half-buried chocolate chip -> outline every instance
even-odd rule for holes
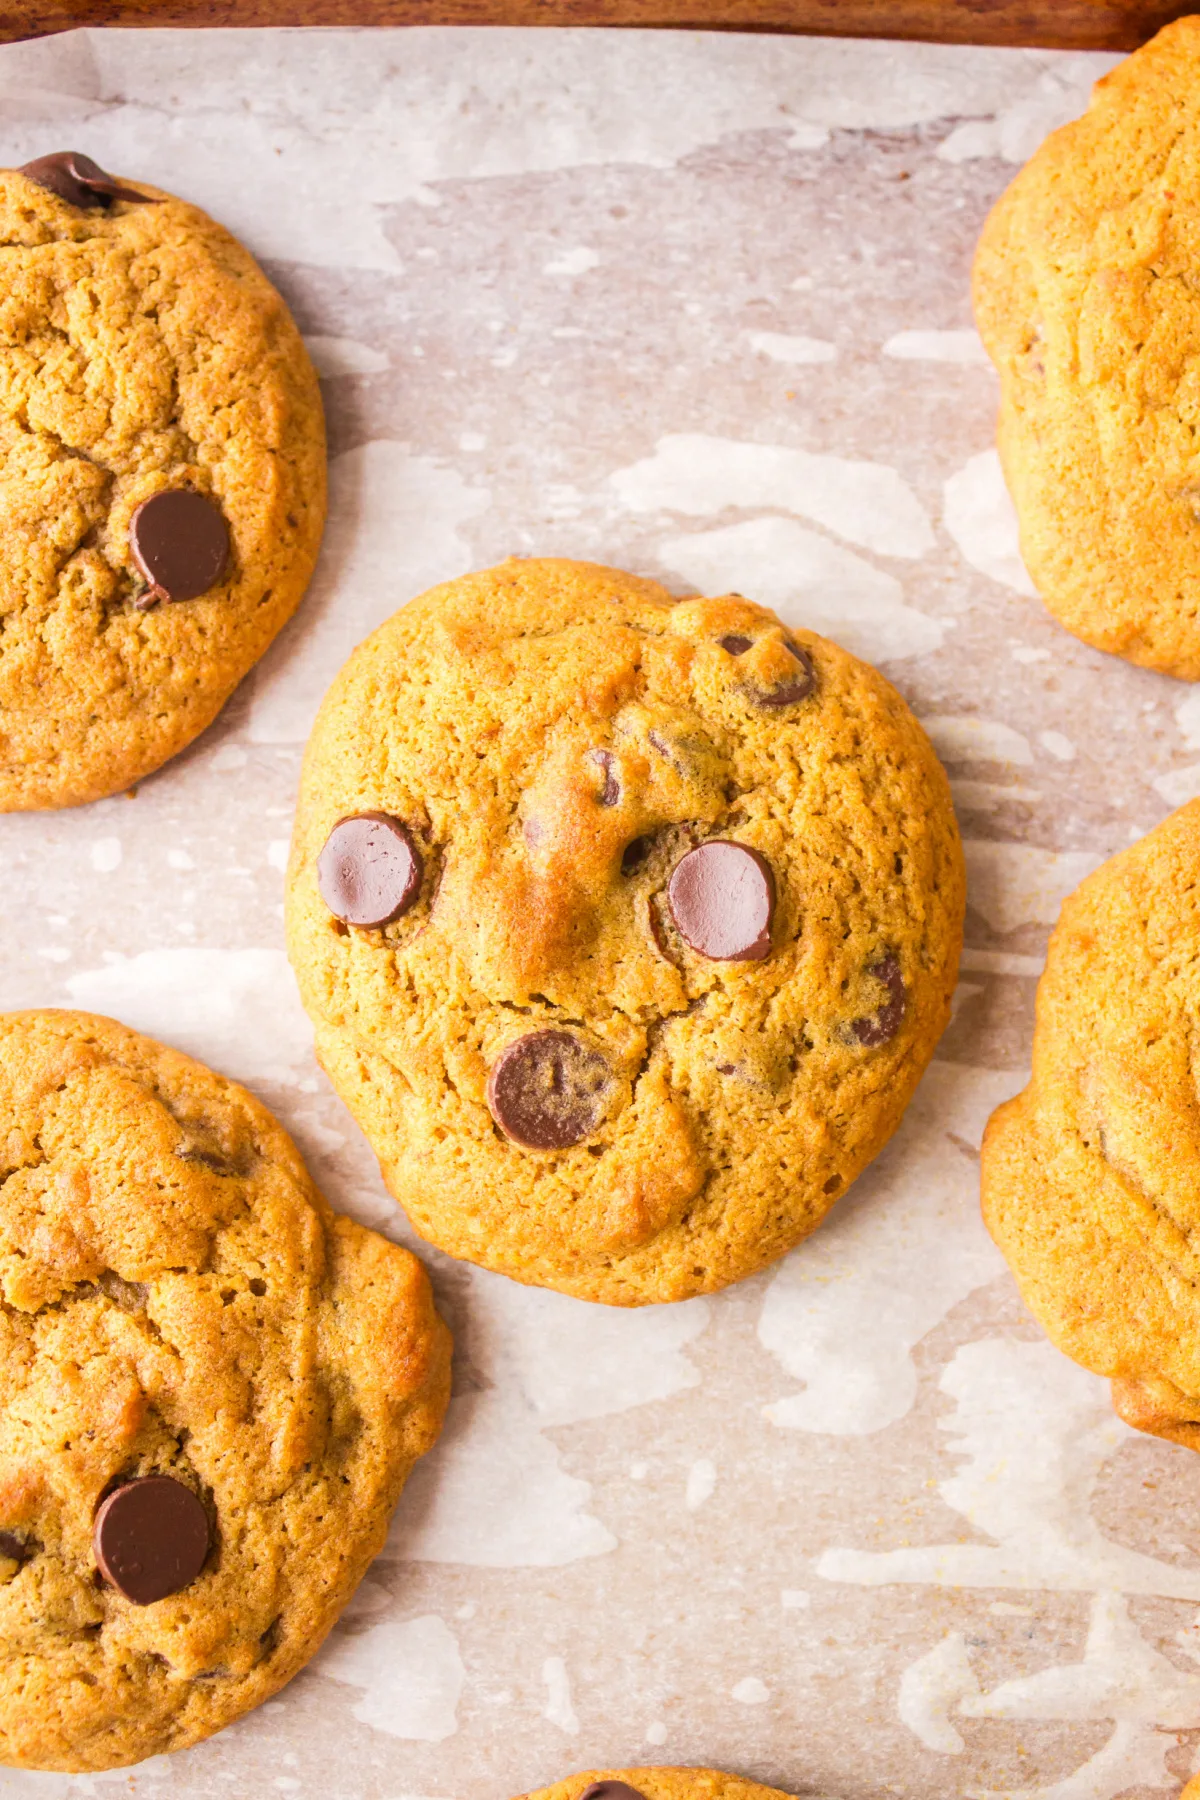
[[[561,1150],[582,1142],[594,1131],[604,1112],[611,1074],[604,1056],[567,1030],[550,1027],[530,1033],[508,1046],[493,1065],[487,1085],[487,1103],[496,1122],[511,1141],[528,1149]]]
[[[785,640],[783,647],[799,666],[795,676],[778,681],[769,688],[753,691],[754,704],[767,709],[777,709],[795,704],[807,698],[813,691],[816,685],[816,672],[814,664],[808,654],[790,641]]]
[[[906,991],[897,958],[890,953],[879,963],[869,968],[866,972],[884,985],[888,998],[873,1014],[853,1020],[850,1028],[858,1042],[866,1047],[877,1047],[891,1040],[898,1032],[904,1016],[906,1001]]]
[[[73,206],[83,209],[108,206],[114,198],[151,204],[153,198],[122,185],[85,154],[78,152],[59,152],[36,159],[20,168],[20,173]]]
[[[591,1784],[579,1797],[579,1800],[647,1800],[643,1794],[626,1783],[618,1780],[609,1780]]]
[[[751,847],[733,840],[709,840],[688,852],[674,868],[668,888],[668,904],[677,929],[690,947],[710,959],[732,961],[762,960],[770,953],[775,892],[773,873],[765,859]]]
[[[330,912],[344,923],[362,928],[378,928],[393,922],[416,901],[423,877],[423,861],[408,829],[398,818],[379,812],[346,817],[333,827],[317,859],[317,877],[319,892]]]
[[[210,1530],[206,1511],[197,1496],[183,1484],[163,1475],[133,1479],[112,1491],[97,1510],[93,1526],[93,1550],[103,1579],[136,1605],[150,1605],[187,1587],[200,1573],[210,1548]]]
[[[214,501],[190,488],[168,489],[150,497],[135,509],[130,522],[130,547],[134,560],[149,585],[149,591],[138,604],[153,604],[156,600],[179,601],[195,598],[219,583],[225,573],[230,554],[230,535],[224,516]]]
[[[752,647],[752,639],[741,634],[727,634],[719,640],[720,645],[726,652],[735,657],[741,656]]]

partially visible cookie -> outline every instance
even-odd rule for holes
[[[0,1762],[28,1769],[102,1771],[197,1742],[270,1696],[313,1655],[385,1538],[391,1511],[414,1461],[434,1443],[448,1398],[450,1342],[417,1259],[326,1207],[288,1136],[263,1106],[235,1084],[109,1020],[66,1011],[0,1015]]]
[[[974,271],[975,309],[981,335],[1001,377],[999,448],[1020,521],[1023,558],[1048,607],[1068,629],[1092,645],[1185,679],[1200,679],[1200,300],[1195,274],[1200,262],[1200,17],[1181,18],[1096,84],[1087,114],[1050,135],[997,204],[982,235]]]
[[[0,175],[0,587],[0,811],[73,805],[124,789],[180,751],[205,728],[298,605],[315,563],[325,511],[325,453],[321,395],[305,347],[283,301],[244,248],[202,211],[143,182],[108,176],[86,157],[67,152]]]
[[[1063,905],[1038,990],[1032,1078],[1027,1088],[992,1115],[983,1144],[982,1185],[985,1221],[1012,1268],[1025,1300],[1058,1348],[1112,1382],[1115,1408],[1131,1425],[1200,1450],[1200,886],[1200,801],[1194,801],[1091,875]]]
[[[288,945],[323,1064],[378,1154],[389,1186],[423,1235],[457,1257],[594,1301],[639,1305],[713,1291],[762,1267],[810,1232],[893,1132],[949,1017],[965,907],[962,856],[946,778],[927,739],[897,692],[875,671],[813,632],[786,630],[772,612],[737,596],[676,602],[660,585],[592,564],[517,560],[435,589],[398,612],[356,651],[327,694],[306,753],[289,873]]]
[[[790,1800],[786,1794],[718,1771],[700,1768],[646,1768],[630,1770],[586,1773],[567,1778],[551,1787],[521,1796],[518,1800]]]

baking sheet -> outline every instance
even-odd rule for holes
[[[1058,902],[1086,871],[1200,790],[1200,693],[1083,648],[1031,601],[991,443],[995,384],[970,327],[966,272],[984,211],[1047,129],[1080,110],[1109,57],[690,34],[414,31],[87,32],[0,50],[0,153],[9,165],[64,146],[193,198],[239,232],[289,298],[323,373],[332,452],[332,516],[319,576],[298,618],[205,738],[136,793],[66,814],[0,819],[0,1006],[72,1004],[109,1012],[248,1082],[282,1115],[335,1205],[405,1237],[364,1144],[318,1071],[281,945],[282,874],[301,747],[319,696],[353,644],[422,586],[518,551],[591,556],[701,590],[741,589],[883,665],[924,720],[951,769],[970,862],[970,916],[956,1018],[895,1142],[816,1236],[775,1269],[714,1299],[626,1315],[518,1287],[431,1254],[435,1283],[458,1337],[457,1393],[444,1439],[404,1495],[386,1551],[320,1657],[275,1701],[195,1751],[102,1778],[0,1775],[0,1794],[72,1800],[122,1787],[150,1800],[273,1794],[298,1800],[502,1800],[587,1765],[706,1762],[794,1792],[861,1800],[1014,1794],[1083,1800],[1175,1790],[1200,1753],[1200,1463],[1185,1450],[1137,1437],[1110,1413],[1105,1386],[1056,1355],[1034,1329],[977,1218],[977,1143],[988,1110],[1024,1080],[1035,979]]]

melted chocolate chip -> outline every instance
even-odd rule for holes
[[[29,1544],[13,1533],[6,1531],[0,1531],[0,1558],[15,1561],[20,1568],[34,1554]]]
[[[134,560],[149,585],[149,592],[138,603],[144,607],[159,600],[180,601],[195,598],[219,583],[227,570],[231,540],[224,516],[214,501],[190,488],[167,489],[150,497],[135,509],[130,522],[130,547]]]
[[[614,771],[616,759],[612,752],[602,750],[593,750],[590,754],[590,759],[604,770],[604,785],[599,795],[599,804],[605,807],[616,805],[620,797],[620,783]]]
[[[187,1587],[200,1573],[210,1548],[210,1527],[205,1509],[195,1494],[183,1484],[163,1475],[133,1479],[112,1491],[98,1508],[93,1525],[93,1549],[99,1569],[106,1582],[135,1604],[147,1606]]]
[[[524,1148],[559,1151],[579,1143],[592,1133],[602,1116],[611,1073],[604,1057],[567,1030],[552,1028],[535,1031],[509,1045],[494,1064],[487,1085],[487,1102],[492,1115],[507,1137]]]
[[[398,819],[383,813],[368,813],[345,818],[333,827],[317,860],[317,878],[320,894],[330,912],[343,923],[364,928],[379,928],[392,922],[411,906],[418,896],[423,876],[423,861],[407,827]]]
[[[730,840],[708,840],[687,853],[674,868],[668,888],[668,904],[677,929],[691,948],[710,959],[734,961],[762,960],[770,953],[775,881],[769,863],[752,847]]]
[[[645,1796],[625,1782],[617,1780],[606,1780],[591,1784],[579,1797],[579,1800],[646,1800]]]
[[[783,645],[799,665],[799,671],[794,678],[777,683],[771,689],[754,691],[753,698],[756,705],[769,709],[776,709],[795,704],[807,698],[813,691],[816,685],[816,674],[815,667],[808,653],[788,640]]]
[[[906,993],[898,960],[890,953],[879,963],[869,968],[867,973],[883,984],[889,997],[875,1013],[852,1021],[850,1029],[859,1043],[867,1047],[877,1047],[891,1040],[896,1034],[903,1020],[906,1002]]]
[[[109,206],[114,198],[151,204],[151,197],[123,186],[85,154],[78,152],[60,152],[36,159],[20,168],[20,173],[73,206],[83,209]]]
[[[752,647],[752,639],[740,634],[728,634],[719,640],[720,646],[732,656],[740,656]]]

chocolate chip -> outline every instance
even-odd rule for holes
[[[612,752],[601,750],[594,750],[589,753],[592,761],[600,765],[604,772],[604,786],[599,796],[599,804],[606,807],[616,805],[620,797],[620,783],[613,771],[616,759]]]
[[[720,646],[732,656],[740,656],[752,647],[752,639],[740,634],[728,634],[719,640]]]
[[[345,818],[333,827],[317,860],[317,877],[320,894],[331,913],[345,924],[376,929],[393,922],[416,901],[423,877],[423,861],[408,829],[399,819],[377,811]]]
[[[888,993],[888,999],[875,1013],[852,1021],[850,1029],[860,1044],[867,1047],[877,1047],[891,1040],[900,1028],[906,1006],[906,993],[898,960],[890,953],[879,963],[869,968],[867,973],[883,984]]]
[[[219,583],[226,571],[230,550],[229,530],[221,510],[214,501],[190,488],[167,489],[142,502],[135,510],[130,521],[130,547],[135,562],[151,588],[138,604],[153,604],[156,600],[179,601],[195,598]]]
[[[763,708],[776,709],[795,704],[807,698],[813,691],[816,685],[816,674],[815,667],[809,655],[790,641],[785,641],[784,647],[800,666],[800,671],[794,678],[780,682],[769,689],[755,691],[753,697],[755,704]]]
[[[630,875],[647,860],[653,848],[653,839],[649,836],[639,836],[628,843],[623,851],[621,863],[621,873],[626,876]]]
[[[205,1509],[195,1494],[180,1482],[166,1476],[149,1476],[128,1481],[111,1492],[98,1508],[93,1525],[93,1548],[98,1567],[106,1582],[135,1604],[147,1606],[187,1587],[200,1573],[210,1548],[210,1527]]]
[[[0,1558],[15,1561],[19,1567],[23,1566],[33,1553],[29,1545],[17,1535],[7,1531],[0,1531]]]
[[[646,1796],[626,1783],[618,1780],[607,1780],[591,1784],[579,1797],[579,1800],[646,1800]]]
[[[603,1056],[567,1030],[550,1028],[533,1032],[509,1045],[494,1064],[487,1085],[487,1102],[495,1120],[508,1138],[522,1147],[543,1150],[565,1149],[582,1141],[594,1130],[602,1115],[611,1072]]]
[[[82,208],[108,207],[114,198],[149,203],[151,198],[119,183],[89,157],[80,152],[60,152],[36,159],[19,169],[27,178],[75,207]]]
[[[775,881],[769,863],[752,847],[730,840],[708,840],[687,853],[674,868],[668,888],[668,904],[677,929],[691,948],[714,960],[743,961],[763,959],[770,953]]]

